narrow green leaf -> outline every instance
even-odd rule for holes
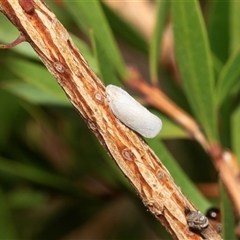
[[[32,189],[28,188],[24,189],[18,188],[20,189],[15,189],[7,194],[8,199],[9,201],[9,205],[14,209],[24,209],[29,208],[27,209],[33,208],[31,209],[36,209],[36,207],[42,206],[44,203],[48,201],[48,198],[47,193],[43,192],[40,191],[36,189]]]
[[[230,5],[229,9],[230,25],[229,23],[230,37],[230,50],[232,51],[236,50],[237,47],[239,47],[240,41],[240,30],[239,32],[240,26],[239,16],[240,8],[240,1],[228,1]]]
[[[150,50],[149,55],[150,53],[149,59],[150,63],[150,73],[151,79],[153,83],[156,83],[158,79],[158,73],[159,61],[160,49],[163,35],[165,28],[166,19],[169,7],[169,2],[165,1],[160,1],[158,2],[157,3],[157,15],[154,32],[153,36],[150,43]]]
[[[214,67],[214,74],[216,79],[218,79],[219,76],[221,71],[222,71],[223,65],[223,63],[219,60],[221,59],[217,58],[215,54],[212,54],[212,58]]]
[[[240,73],[240,67],[239,69],[240,63],[240,47],[238,47],[233,53],[227,62],[224,66],[220,74],[217,84],[217,92],[218,100],[217,98],[218,104],[221,104],[235,86],[239,81]]]
[[[30,84],[22,82],[12,82],[9,81],[3,84],[2,83],[2,88],[26,100],[30,102],[35,104],[48,105],[67,106],[71,106],[70,102],[67,98],[61,99],[58,98],[53,95],[46,92]]]
[[[235,231],[235,218],[233,212],[232,205],[229,199],[225,189],[222,183],[220,181],[220,189],[221,199],[221,203],[222,229],[222,239],[231,240],[237,240],[237,238],[234,229]]]
[[[87,35],[90,29],[92,28],[97,40],[102,47],[110,61],[112,62],[119,75],[124,78],[127,72],[125,65],[119,52],[110,29],[103,12],[100,3],[97,1],[87,1],[89,2],[81,1],[65,1],[65,4],[68,10],[70,11],[76,22]]]
[[[190,1],[180,1],[182,0],[175,1],[173,0],[171,5],[173,24],[175,48],[177,60],[186,94],[189,102],[194,113],[210,141],[217,141],[217,127],[215,102],[214,89],[214,74],[210,48],[208,43],[206,30],[204,24],[199,4],[196,0]]]
[[[120,81],[118,81],[116,75],[115,77],[114,68],[112,64],[107,57],[102,47],[102,46],[97,39],[96,39],[94,34],[93,31],[90,31],[90,36],[92,44],[95,57],[97,60],[98,67],[99,71],[99,74],[102,80],[107,85],[109,84],[120,85]]]
[[[47,187],[76,196],[80,196],[79,190],[75,184],[71,181],[55,174],[46,171],[36,167],[27,165],[25,164],[0,157],[0,173],[1,177],[7,176],[7,178],[11,177],[14,179],[18,178],[16,179],[26,180],[36,184],[39,184],[43,186]]]
[[[204,212],[209,208],[211,207],[211,204],[204,198],[193,184],[177,163],[173,158],[164,145],[159,140],[155,139],[148,139],[147,141],[149,145],[154,151],[158,156],[163,164],[168,169],[177,185],[179,185],[184,194],[193,202],[196,207],[200,209],[200,211]]]
[[[224,63],[227,60],[229,52],[229,5],[231,1],[208,1],[209,6],[208,9],[208,26],[209,40],[212,52]]]
[[[52,95],[52,98],[59,99],[60,102],[65,102],[69,101],[61,88],[51,74],[47,71],[45,67],[38,64],[33,63],[33,62],[16,59],[5,59],[4,63],[8,69],[14,73],[24,81],[32,85],[36,88],[46,93],[46,97],[48,97]],[[31,91],[34,91],[33,87]]]

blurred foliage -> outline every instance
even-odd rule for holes
[[[35,53],[26,42],[12,49],[0,51],[0,210],[0,239],[171,239],[164,229],[147,211],[124,176],[96,139],[72,106],[59,85],[42,64]],[[148,72],[151,68],[151,81],[155,82],[159,78],[169,97],[196,118],[210,141],[217,141],[234,151],[240,160],[240,147],[239,126],[240,118],[239,95],[240,57],[239,15],[240,3],[236,1],[209,1],[200,7],[197,1],[172,1],[171,5],[160,1],[156,6],[158,14],[156,27],[150,44],[145,41],[141,34],[105,5],[95,1],[90,2],[80,1],[71,2],[66,1],[61,5],[48,1],[49,6],[68,30],[80,51],[91,67],[101,78],[105,84],[113,83],[117,85],[123,84],[127,69],[123,59],[127,53],[131,55],[136,67],[142,59],[147,64],[149,58],[150,66],[145,63],[145,69],[138,69]],[[157,138],[147,141],[157,154],[188,198],[203,212],[213,205],[219,206],[219,199],[208,199],[199,192],[195,184],[199,182],[206,183],[217,182],[217,174],[213,167],[209,158],[197,143],[191,140],[185,130],[163,114],[155,111],[163,120],[163,129]],[[179,87],[169,71],[162,66],[160,72],[158,53],[163,34],[163,28],[169,14],[172,18],[177,61],[182,78],[183,87]],[[18,32],[4,16],[0,13],[0,43],[10,42],[18,36]],[[228,223],[228,238],[234,239],[233,221],[229,221],[228,211],[224,210],[224,218]],[[229,203],[222,188],[222,209],[229,209]],[[121,54],[115,40],[121,43]]]

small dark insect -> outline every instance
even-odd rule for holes
[[[192,211],[187,207],[185,207],[185,211],[186,217],[187,222],[190,229],[200,231],[208,227],[209,223],[208,218],[199,211]]]

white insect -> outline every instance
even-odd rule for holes
[[[149,138],[154,138],[158,134],[162,127],[162,121],[158,117],[154,115],[139,103],[125,91],[119,87],[112,85],[108,85],[106,88],[106,92],[108,103],[112,112],[120,121],[133,130],[140,134],[144,137]]]

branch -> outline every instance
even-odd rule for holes
[[[106,99],[105,88],[102,83],[89,67],[87,63],[74,45],[69,35],[62,25],[41,0],[0,0],[0,9],[18,29],[37,53],[42,61],[50,72],[57,80],[74,106],[83,118],[91,131],[95,134],[99,141],[112,157],[140,196],[143,202],[172,235],[176,239],[202,239],[200,234],[196,234],[190,231],[187,222],[185,210],[196,211],[195,207],[186,198],[175,183],[167,170],[158,158],[141,137],[140,137],[115,118],[108,106]],[[222,238],[209,225],[201,233],[204,238],[217,240]]]

